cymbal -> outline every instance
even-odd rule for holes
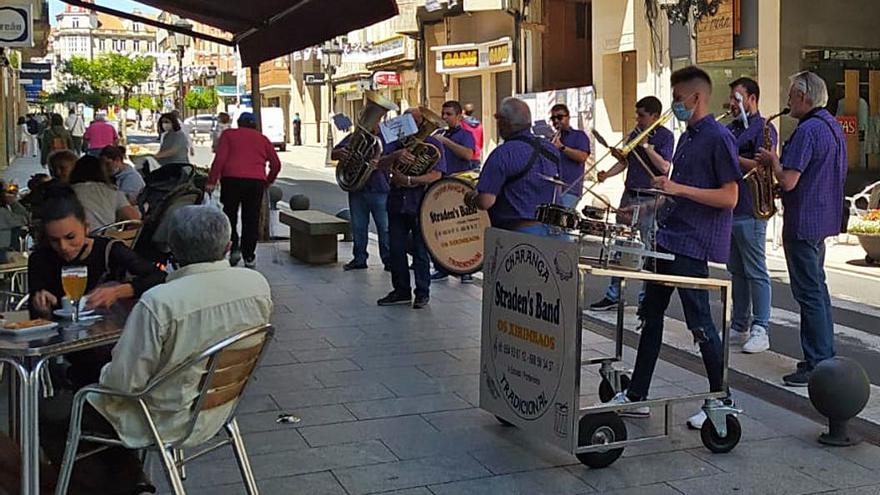
[[[559,186],[566,187],[569,185],[557,177],[555,177],[542,174],[538,175],[544,180]]]

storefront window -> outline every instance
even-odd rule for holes
[[[469,103],[473,104],[475,109],[474,113],[478,118],[482,119],[482,91],[481,76],[473,76],[471,77],[465,77],[457,78],[457,98],[462,105]]]
[[[513,94],[512,77],[512,71],[505,71],[503,72],[498,72],[494,74],[494,85],[496,89],[495,97],[496,99],[494,109],[497,111],[501,106],[503,99],[512,95]],[[496,142],[501,140],[496,127]]]

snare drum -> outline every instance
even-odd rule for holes
[[[542,223],[568,230],[573,230],[577,229],[580,222],[580,217],[576,210],[553,204],[543,204],[538,206],[536,214],[536,220]]]

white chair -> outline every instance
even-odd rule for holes
[[[74,397],[67,443],[55,495],[66,495],[75,461],[112,446],[128,448],[117,438],[85,434],[81,431],[82,410],[88,395],[95,394],[127,398],[139,404],[154,443],[147,448],[157,450],[163,465],[174,495],[185,495],[182,472],[184,464],[231,443],[248,495],[258,495],[258,490],[235,416],[237,405],[274,332],[270,324],[246,330],[226,338],[191,357],[167,372],[155,378],[139,393],[125,393],[95,385],[82,388]],[[153,390],[180,373],[191,372],[190,367],[205,362],[205,368],[199,387],[199,393],[189,408],[191,414],[185,435],[181,438],[170,442],[162,439],[146,401]],[[229,415],[216,433],[215,437],[225,430],[226,437],[188,457],[183,456],[183,446],[193,431],[201,412],[232,404]],[[94,450],[77,455],[80,440],[103,445]]]

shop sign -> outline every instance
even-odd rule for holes
[[[436,53],[436,72],[441,73],[449,73],[460,72],[478,69],[502,67],[512,64],[512,43],[510,38],[506,37],[486,43],[441,46],[432,48]]]
[[[733,49],[734,27],[734,0],[721,0],[715,15],[702,17],[696,24],[696,58],[698,64],[710,62],[732,60],[734,55]]]
[[[467,50],[453,50],[442,52],[442,67],[444,70],[448,70],[468,68],[477,68],[479,65],[479,51],[476,49],[469,49]]]
[[[37,63],[21,62],[20,77],[33,80],[52,80],[52,63]]]
[[[579,349],[577,345],[581,322],[578,311],[578,248],[576,243],[491,228],[486,233],[482,319],[480,407],[512,423],[529,433],[566,449],[572,448],[577,439],[573,433],[579,405],[574,393]]]
[[[400,74],[395,72],[385,71],[380,71],[375,73],[373,77],[373,81],[378,85],[393,86],[397,86],[401,85],[401,81]]]
[[[305,85],[322,85],[326,82],[325,78],[326,74],[322,72],[306,72],[303,74],[304,80]]]
[[[840,124],[844,134],[848,136],[858,134],[858,120],[857,116],[840,116],[836,118],[839,123]]]
[[[33,23],[32,8],[30,4],[26,5],[8,5],[0,7],[0,46],[8,48],[15,47],[33,47]]]
[[[495,66],[510,63],[511,53],[511,47],[509,43],[504,43],[488,47],[488,64],[491,66]]]

